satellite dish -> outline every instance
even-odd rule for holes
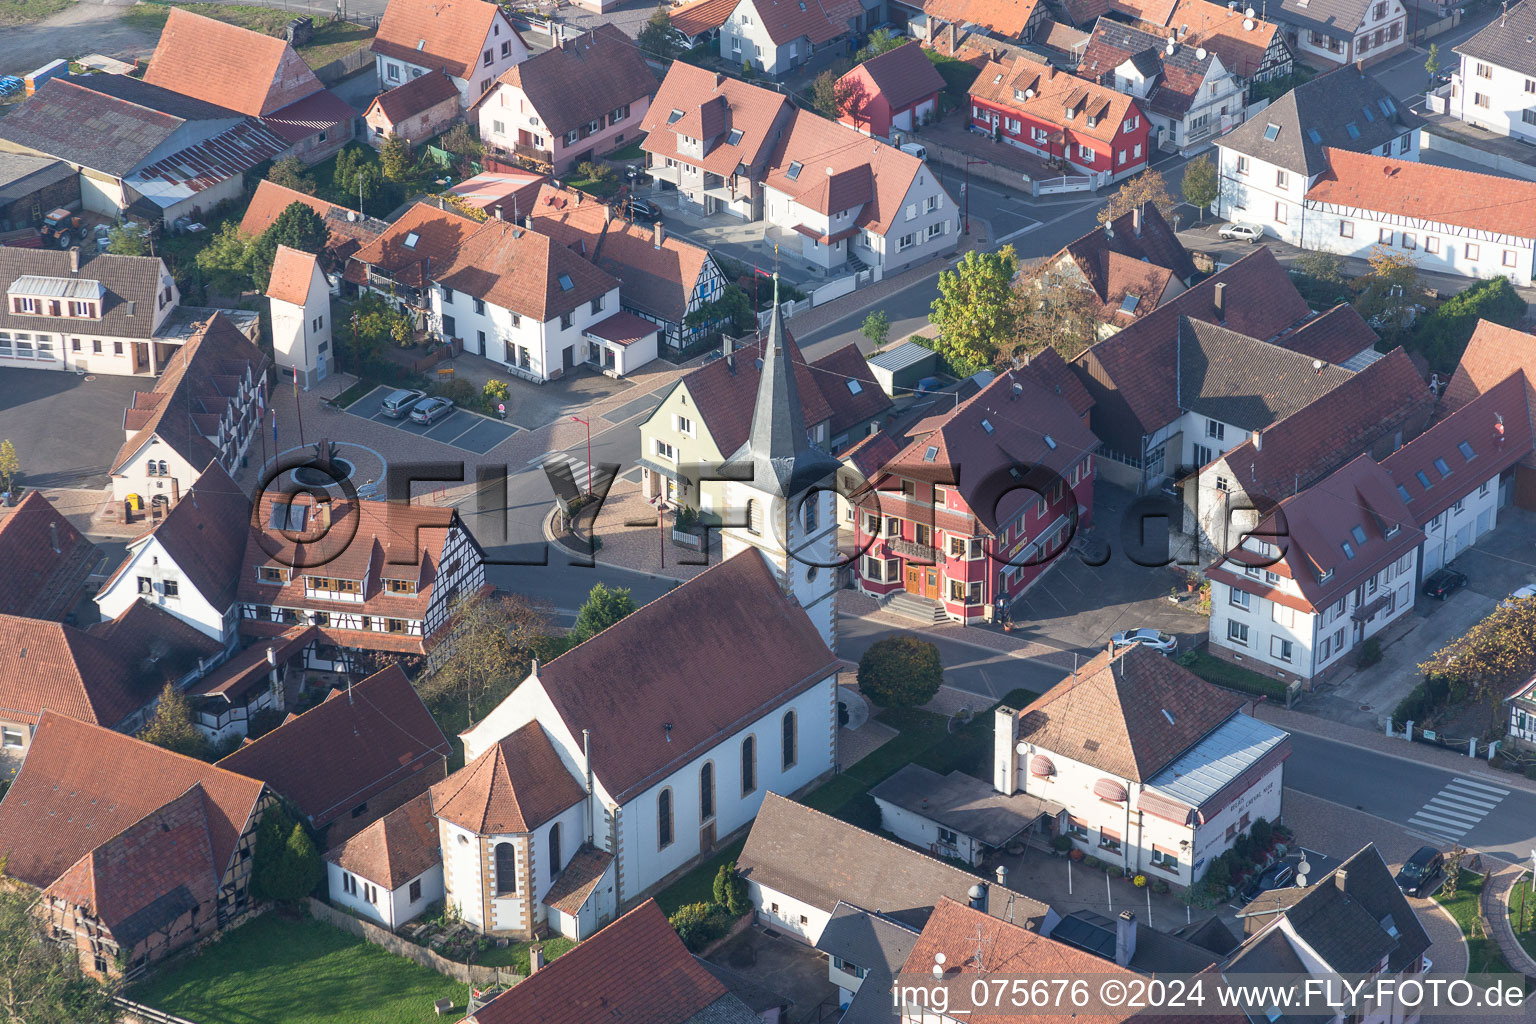
[[[1245,11],[1245,17],[1249,19],[1253,19],[1256,15],[1255,9],[1249,6]]]
[[[1255,26],[1255,22],[1250,18],[1244,20],[1243,27],[1245,31],[1251,31]]]
[[[1297,868],[1298,880],[1298,885],[1304,885],[1302,878],[1310,872],[1311,865],[1304,857],[1298,864]]]
[[[1197,60],[1204,60],[1207,56],[1207,51],[1202,47],[1197,48],[1196,54]]]
[[[1030,89],[1026,89],[1025,94],[1026,99],[1034,98],[1035,92],[1031,87]]]
[[[1175,44],[1174,40],[1170,39],[1167,44],[1166,49],[1166,54],[1172,55],[1175,50]]]

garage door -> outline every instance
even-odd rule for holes
[[[1442,566],[1440,544],[1431,542],[1424,546],[1423,560],[1423,573],[1425,577]]]

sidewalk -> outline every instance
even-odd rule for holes
[[[1497,943],[1505,959],[1516,972],[1536,976],[1536,962],[1516,938],[1510,919],[1509,899],[1511,890],[1528,872],[1524,865],[1512,865],[1494,874],[1483,893],[1482,900],[1483,915],[1491,925],[1491,936]]]

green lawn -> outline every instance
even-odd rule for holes
[[[1190,663],[1186,665],[1192,673],[1213,684],[1251,694],[1266,697],[1284,704],[1286,695],[1285,684],[1215,657],[1205,650],[1201,649],[1182,653],[1178,658],[1180,664]]]
[[[529,954],[534,943],[513,943],[505,948],[492,947],[482,954],[476,955],[473,961],[476,965],[506,967],[524,975],[529,974]],[[555,959],[574,948],[576,943],[564,937],[556,937],[539,943],[543,948],[546,963]]]
[[[0,27],[15,27],[34,23],[73,6],[72,0],[0,0]]]
[[[640,140],[638,139],[628,145],[607,155],[604,160],[632,162],[642,160],[644,155]]]
[[[1524,881],[1517,884],[1511,892],[1509,902],[1510,920],[1517,938],[1527,953],[1536,959],[1536,892],[1533,892],[1530,880],[1528,876]]]
[[[432,1005],[437,998],[452,998],[460,1013],[467,1004],[468,987],[314,919],[290,920],[269,913],[233,931],[204,952],[129,990],[130,999],[203,1024],[427,1024],[438,1020]]]
[[[1471,871],[1461,870],[1457,894],[1447,898],[1442,892],[1434,898],[1451,913],[1461,928],[1468,946],[1469,956],[1468,973],[1511,973],[1511,969],[1503,957],[1495,940],[1488,936],[1481,921],[1479,905],[1484,877]]]
[[[295,16],[295,12],[279,7],[195,3],[171,4],[155,0],[147,0],[124,9],[120,19],[123,23],[147,32],[160,32],[168,18],[170,6],[181,6],[194,13],[243,27],[272,37],[285,37],[287,23]],[[372,30],[354,23],[317,17],[312,40],[296,49],[299,54],[311,68],[318,68],[368,44],[375,34]],[[31,3],[50,4],[56,0],[0,0],[0,11],[5,6],[25,6]],[[0,25],[6,24],[3,13],[0,13]],[[67,0],[61,6],[69,6]]]

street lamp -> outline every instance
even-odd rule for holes
[[[590,421],[574,415],[570,419],[585,426],[587,431],[586,452],[587,456],[588,482],[587,494],[590,498],[592,492],[593,470],[592,466],[590,446],[591,436]]]
[[[961,189],[964,196],[964,220],[963,233],[969,235],[969,167],[973,165],[980,165],[989,164],[987,160],[980,158],[968,158],[965,163],[964,173],[965,179]]]

